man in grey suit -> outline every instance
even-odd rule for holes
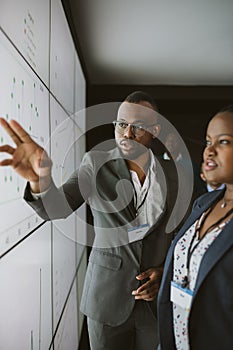
[[[152,142],[158,135],[160,130],[157,108],[152,98],[143,92],[138,91],[129,95],[120,106],[116,122],[114,120],[116,148],[107,152],[95,151],[87,152],[80,167],[60,189],[56,187],[51,176],[52,162],[43,149],[35,143],[20,125],[14,121],[8,123],[1,118],[1,124],[16,144],[16,148],[4,145],[0,149],[12,155],[12,160],[1,161],[0,165],[11,165],[21,175],[28,180],[24,198],[40,216],[46,220],[66,217],[79,207],[85,201],[89,204],[92,211],[96,236],[89,260],[81,304],[81,311],[87,316],[91,350],[113,350],[126,349],[143,350],[156,349],[158,341],[157,334],[156,301],[162,275],[164,261],[174,233],[166,233],[166,226],[176,194],[177,187],[172,185],[175,180],[175,167],[157,160],[150,149]]]

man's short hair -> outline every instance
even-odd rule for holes
[[[151,104],[154,109],[154,110],[158,112],[158,108],[153,98],[148,94],[142,91],[135,91],[127,96],[124,101],[126,102],[133,103],[139,103],[143,101],[145,101]]]

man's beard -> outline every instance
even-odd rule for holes
[[[133,160],[137,159],[140,156],[148,151],[148,149],[146,146],[139,143],[133,140],[128,139],[124,139],[117,143],[117,146],[122,154],[124,159]],[[125,144],[125,148],[124,146]]]

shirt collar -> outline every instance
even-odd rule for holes
[[[171,160],[171,158],[166,151],[163,155],[163,159],[166,160]],[[179,153],[175,160],[176,161],[180,161],[182,159],[182,155],[183,154]]]
[[[144,187],[145,184],[145,187],[147,187],[149,183],[149,179],[151,175],[151,174],[156,175],[156,162],[155,157],[152,151],[150,150],[152,149],[148,149],[149,153],[150,161],[149,159],[150,163],[150,166],[149,164],[148,170],[146,175],[146,179],[145,179],[143,187]],[[136,172],[132,170],[130,170],[131,176],[135,176],[132,174],[136,174]],[[137,178],[137,175],[136,176]]]

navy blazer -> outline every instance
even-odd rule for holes
[[[232,218],[208,249],[203,258],[200,267],[193,296],[188,325],[190,349],[195,350],[228,350],[233,349],[233,220]],[[173,273],[173,254],[176,243],[191,225],[200,217],[202,213],[221,198],[224,194],[225,190],[220,190],[205,194],[198,199],[194,204],[193,209],[191,214],[174,240],[169,250],[166,260],[162,282],[158,298],[158,313],[159,323],[160,345],[161,350],[171,350],[176,349],[173,330],[172,305],[170,301],[170,285]]]

